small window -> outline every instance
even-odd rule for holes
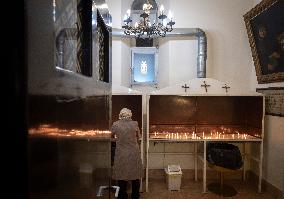
[[[158,56],[158,49],[154,47],[147,47],[139,48],[136,47],[131,49],[131,86],[136,85],[152,85],[156,86],[157,84],[157,76]]]

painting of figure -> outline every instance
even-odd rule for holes
[[[284,81],[284,71],[283,56],[284,48],[283,44],[284,40],[284,1],[280,0],[263,0],[247,13],[244,16],[244,18],[248,34],[251,49],[257,77],[258,82],[261,83],[279,82]]]

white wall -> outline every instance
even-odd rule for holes
[[[283,191],[284,161],[284,135],[283,137],[284,129],[284,121],[283,117],[267,116],[265,119],[265,137],[266,135],[264,142],[264,155],[263,174],[265,179],[272,184],[278,188]]]
[[[247,89],[250,82],[249,75],[242,75],[251,73],[250,66],[251,65],[249,52],[250,52],[243,16],[252,6],[252,1],[242,0],[214,0],[216,1],[206,0],[201,1],[195,0],[177,0],[175,1],[171,1],[170,8],[173,10],[176,23],[176,27],[184,28],[197,27],[203,29],[207,36],[208,47],[207,70],[207,77],[214,78],[232,85],[237,85],[243,89]],[[174,47],[177,49],[183,49],[176,46]],[[197,55],[193,55],[194,59]],[[177,59],[181,59],[181,57],[177,57]]]
[[[250,75],[252,73],[251,66],[250,50],[244,22],[243,15],[253,6],[253,0],[218,0],[214,1],[210,0],[205,0],[201,1],[195,0],[178,0],[174,1],[160,0],[165,6],[166,10],[170,9],[173,12],[176,23],[175,27],[180,28],[201,28],[206,32],[208,45],[207,68],[207,77],[213,78],[235,85],[244,89],[249,89],[251,84]],[[163,49],[169,52],[160,53],[159,58],[159,63],[163,63],[167,58],[170,65],[163,71],[163,66],[159,65],[159,88],[185,81],[192,79],[196,77],[197,41],[193,38],[171,39],[167,42],[161,40],[160,44],[165,44],[169,46]],[[126,9],[131,7],[131,3],[127,4],[121,0],[107,0],[108,5],[113,18],[113,27],[117,28],[121,28],[121,22]],[[113,72],[113,79],[121,79],[121,82],[113,82],[120,85],[123,82],[129,82],[129,76],[121,77],[124,75]],[[121,61],[117,52],[113,57],[113,68],[119,68]],[[123,57],[130,60],[130,52],[128,57]],[[144,90],[138,86],[137,90]],[[115,77],[118,74],[121,78]],[[120,54],[126,53],[122,51]],[[115,20],[120,18],[120,21]],[[150,89],[143,89],[147,91]]]
[[[169,43],[169,39],[165,38],[159,40],[159,49],[158,72],[158,80],[157,78],[159,88],[163,88],[169,86],[170,84],[170,66],[170,56]]]
[[[198,43],[195,39],[187,37],[183,37],[183,38],[172,40],[170,40],[169,45],[169,62],[170,66],[169,77],[169,84],[172,85],[182,82],[184,82],[197,77],[197,47]]]

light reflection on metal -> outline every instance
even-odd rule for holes
[[[57,137],[74,137],[74,138],[78,137],[97,138],[111,138],[111,132],[107,130],[96,130],[98,129],[92,130],[94,129],[89,130],[69,129],[60,128],[58,127],[47,124],[42,124],[35,128],[29,128],[29,135],[34,136],[38,136]]]
[[[78,36],[78,27],[71,27],[70,23],[71,24],[79,25],[74,21],[72,21],[67,24],[62,24],[57,28],[61,28],[56,35],[56,67],[59,68],[64,69],[69,72],[76,73],[79,69],[76,63],[76,57],[72,54],[76,53],[77,40]],[[112,17],[110,13],[107,5],[104,0],[92,0],[92,19],[93,33],[93,37],[97,34],[96,30],[97,26],[97,10],[98,10],[108,28],[111,29],[112,25]],[[56,0],[53,0],[53,16],[54,22],[56,22]],[[75,11],[71,9],[70,10],[66,9],[69,14],[73,16]],[[64,60],[67,56],[68,60]],[[74,13],[70,14],[72,11]],[[67,28],[64,26],[68,26]]]
[[[56,19],[56,0],[53,0],[53,20],[55,23]]]

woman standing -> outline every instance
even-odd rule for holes
[[[112,178],[118,181],[118,185],[120,188],[118,199],[127,199],[128,195],[127,194],[127,182],[130,181],[132,182],[132,188],[131,199],[139,199],[140,178],[142,177],[142,161],[140,155],[140,151],[138,142],[140,138],[140,132],[137,121],[132,121],[132,111],[126,108],[123,108],[120,112],[119,116],[119,120],[113,123],[111,130],[113,134],[117,137],[116,147],[114,159],[113,171]]]

